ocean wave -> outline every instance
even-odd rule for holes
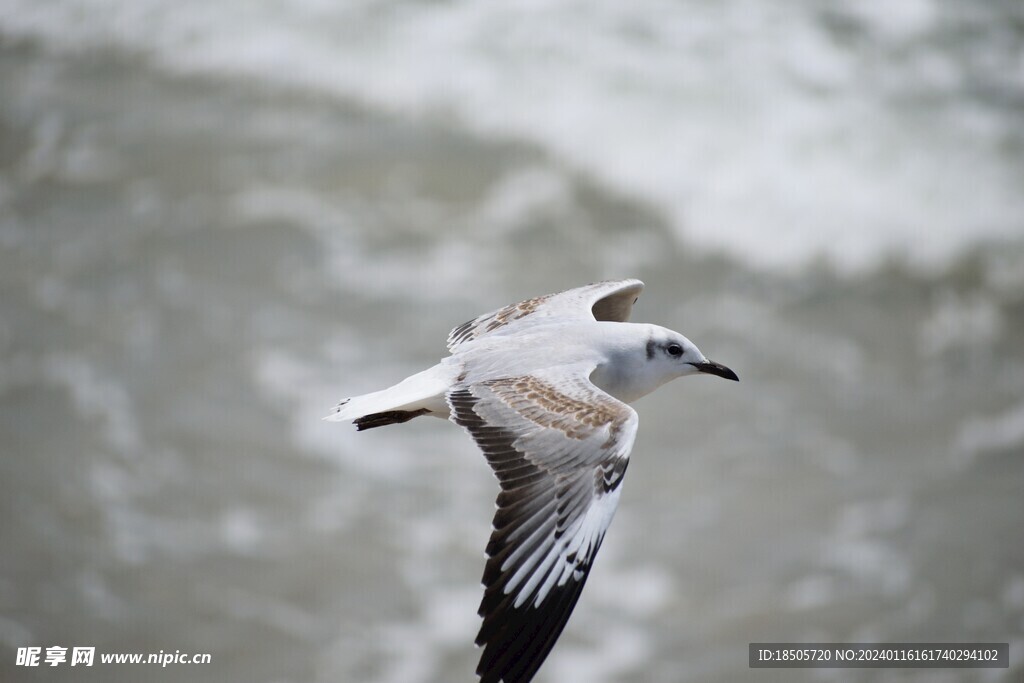
[[[1021,41],[1009,14],[1023,11],[1005,3],[972,3],[969,8],[918,0],[882,14],[861,2],[764,4],[741,0],[726,3],[602,2],[491,3],[325,2],[169,2],[165,0],[6,0],[0,3],[0,35],[34,38],[55,51],[105,48],[141,54],[173,74],[249,79],[338,97],[402,117],[439,121],[481,137],[527,141],[562,165],[595,181],[610,192],[645,202],[666,218],[680,240],[710,252],[723,252],[757,267],[788,269],[822,257],[842,269],[870,269],[894,255],[918,266],[943,265],[981,242],[1024,237],[1024,168],[1014,150],[1021,144]]]

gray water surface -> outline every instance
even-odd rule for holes
[[[0,42],[0,671],[2,680],[392,682],[472,680],[480,573],[497,486],[471,441],[451,425],[430,419],[366,433],[319,420],[339,398],[383,387],[438,360],[449,328],[480,313],[520,299],[605,278],[636,276],[648,283],[633,318],[678,329],[742,377],[739,385],[705,378],[672,383],[637,404],[642,425],[619,509],[578,608],[537,681],[1014,681],[1024,673],[1024,222],[1015,237],[979,239],[940,267],[924,269],[885,257],[858,273],[838,275],[825,263],[759,268],[681,239],[661,211],[596,182],[535,145],[468,133],[443,117],[399,116],[312,91],[249,79],[176,74],[131,51],[96,48],[67,52],[31,38]],[[1010,670],[748,670],[747,643],[757,641],[1010,641]],[[18,646],[95,646],[98,652],[209,652],[211,665],[14,667]]]

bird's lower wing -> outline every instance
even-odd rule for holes
[[[571,614],[616,507],[638,421],[634,410],[592,385],[587,378],[591,368],[580,368],[488,381],[451,391],[448,396],[453,421],[467,429],[483,452],[501,484],[483,581],[485,594],[479,610],[484,621],[476,642],[484,648],[477,671],[483,683],[525,683],[531,679],[550,651]]]

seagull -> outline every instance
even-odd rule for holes
[[[574,608],[615,511],[638,426],[638,414],[628,405],[674,378],[705,373],[738,382],[736,372],[709,359],[685,336],[660,326],[627,322],[645,283],[635,279],[600,282],[523,301],[474,318],[450,331],[447,344],[450,354],[434,366],[384,390],[343,400],[325,420],[353,422],[358,431],[401,423],[423,415],[446,418],[465,429],[483,453],[500,484],[483,577],[484,594],[478,613],[484,619],[475,643],[483,648],[476,672],[482,683],[526,683],[531,680],[553,647]]]

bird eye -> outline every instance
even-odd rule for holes
[[[673,343],[669,345],[666,349],[669,354],[673,357],[678,357],[682,355],[683,351],[682,347],[678,344]]]

